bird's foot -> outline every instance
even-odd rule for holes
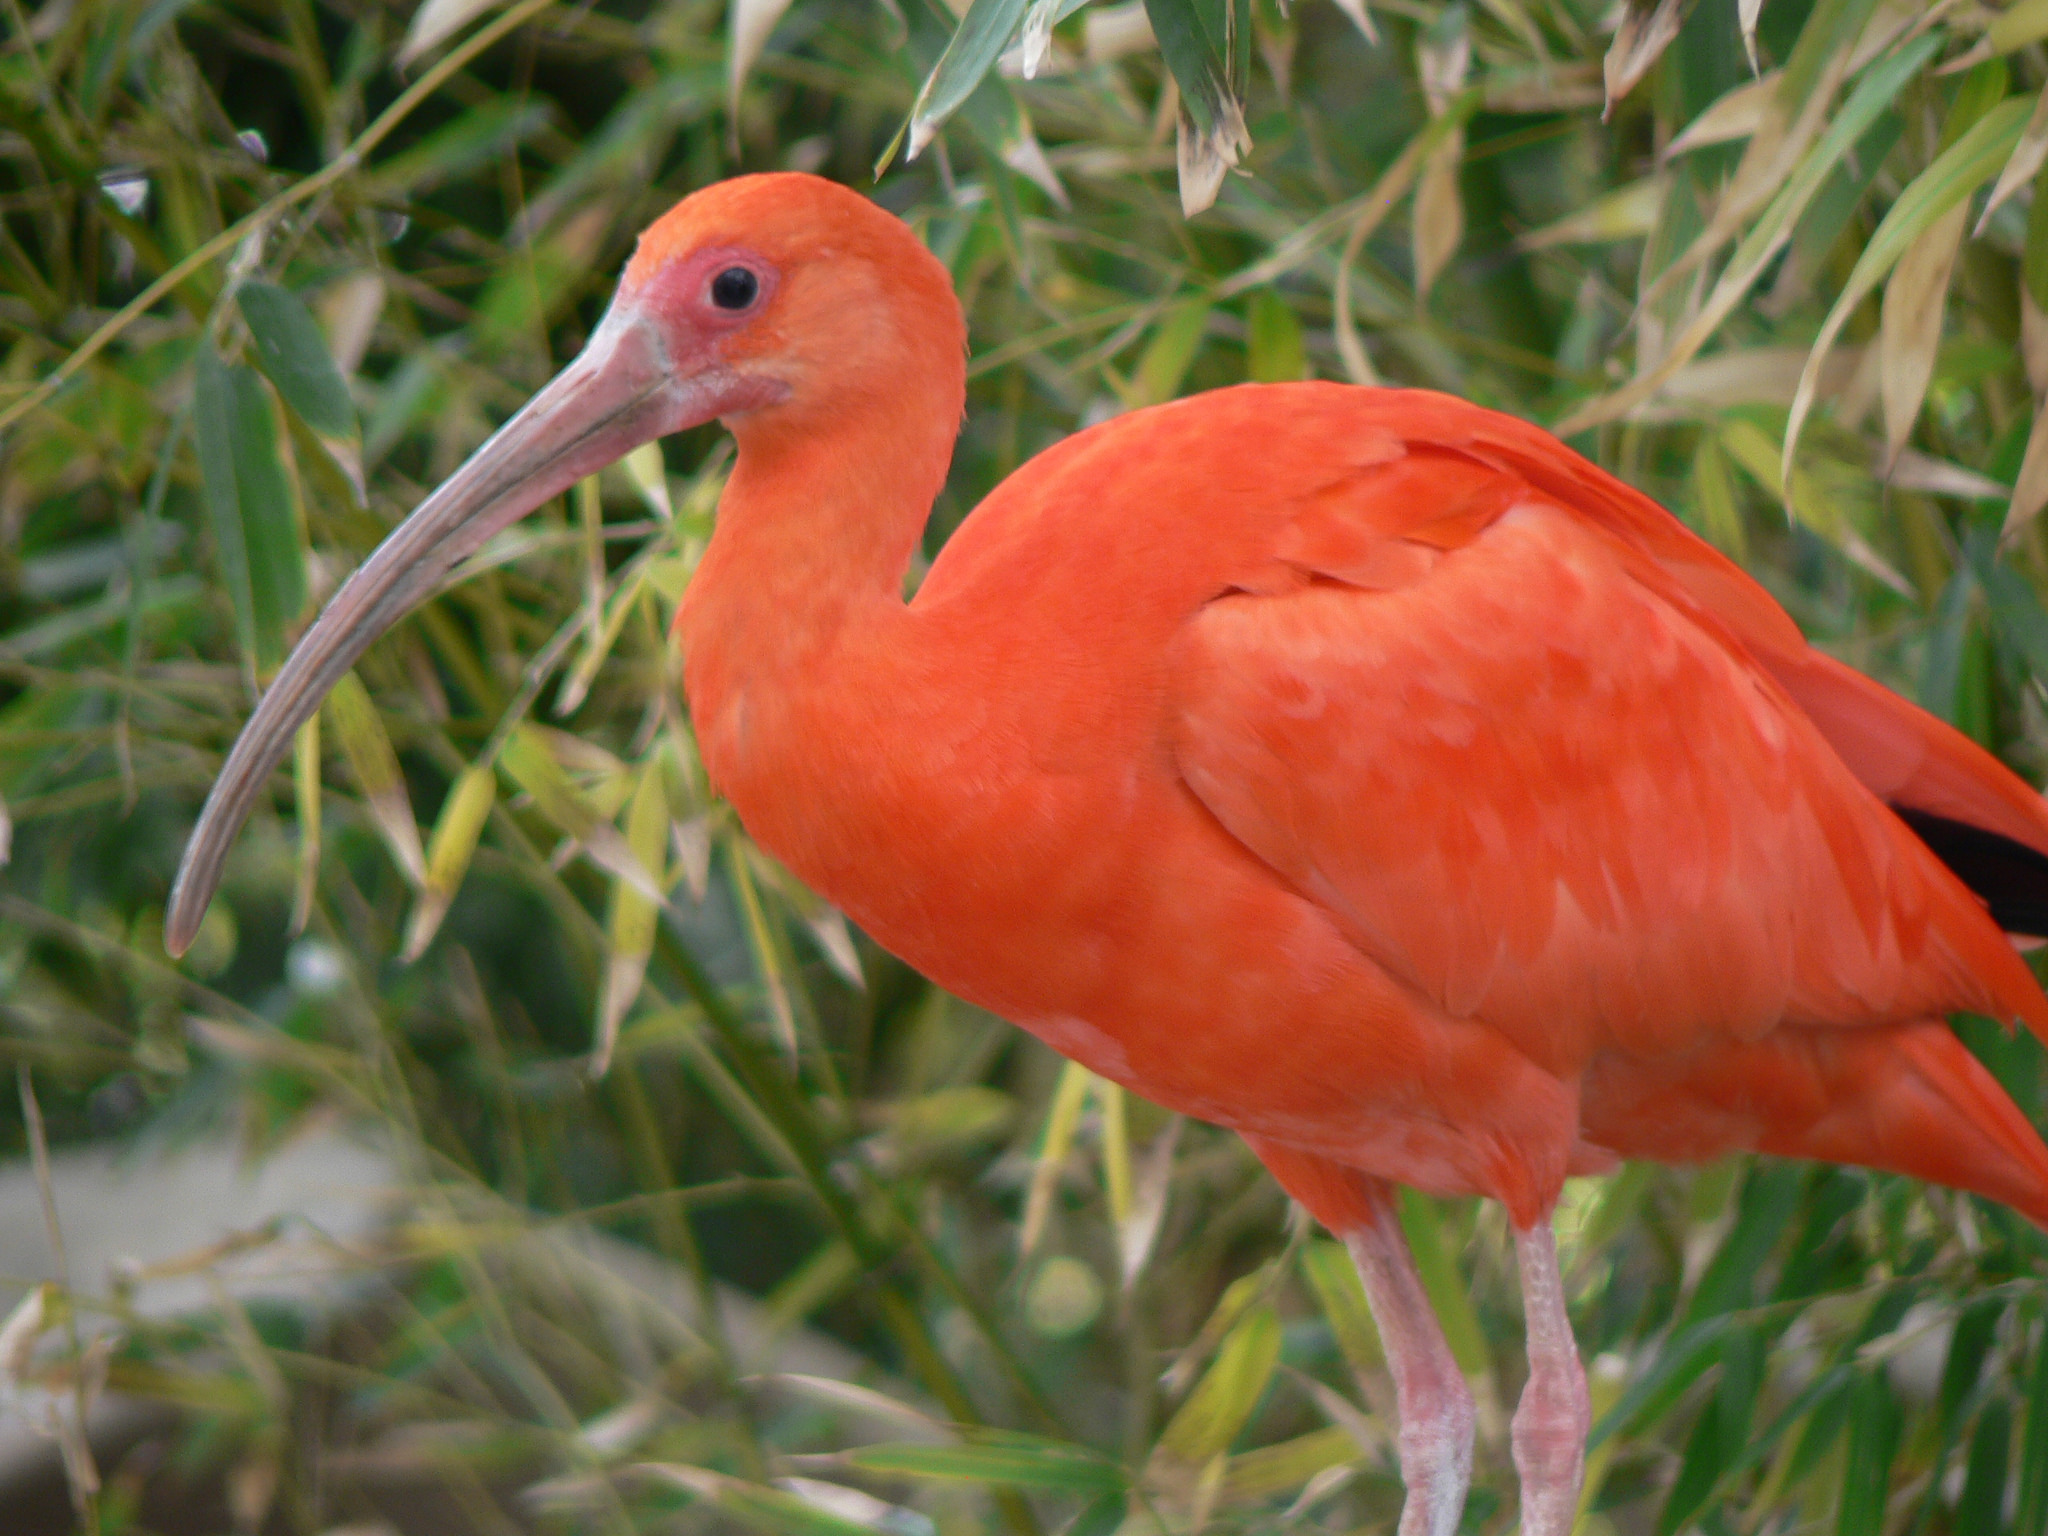
[[[1570,1536],[1576,1517],[1584,1468],[1585,1442],[1590,1426],[1590,1400],[1583,1370],[1565,1308],[1554,1237],[1548,1220],[1515,1235],[1524,1300],[1530,1373],[1512,1424],[1512,1451],[1520,1481],[1522,1536]]]
[[[1401,1393],[1401,1425],[1397,1441],[1406,1493],[1397,1536],[1456,1536],[1470,1483],[1475,1425],[1474,1400],[1462,1376],[1454,1373],[1450,1383],[1428,1401],[1417,1400],[1417,1393]]]

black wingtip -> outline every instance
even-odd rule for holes
[[[2048,938],[2048,855],[2024,844],[1978,827],[1911,807],[1895,805],[1891,808],[1946,866],[1987,903],[1991,915],[2004,931],[2025,936]]]

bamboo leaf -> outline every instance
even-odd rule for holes
[[[1463,129],[1453,131],[1431,153],[1423,165],[1416,189],[1412,226],[1413,259],[1418,302],[1425,298],[1433,283],[1457,249],[1463,234],[1463,210],[1457,183],[1464,153]]]
[[[1655,228],[1670,183],[1665,175],[1646,177],[1610,192],[1585,208],[1541,228],[1518,236],[1517,243],[1522,249],[1534,251],[1572,243],[1600,244],[1645,237]]]
[[[1189,299],[1168,309],[1139,359],[1125,394],[1125,405],[1134,409],[1175,399],[1206,334],[1212,305],[1205,299]]]
[[[294,740],[294,773],[295,815],[299,842],[289,931],[295,935],[303,931],[308,923],[316,889],[321,850],[321,772],[319,715],[316,711],[299,729]]]
[[[1133,1186],[1134,1182],[1123,1088],[1107,1079],[1095,1078],[1092,1084],[1102,1120],[1102,1160],[1106,1199],[1112,1223],[1121,1230],[1131,1219],[1134,1200]]]
[[[1469,1376],[1483,1375],[1489,1360],[1484,1336],[1464,1280],[1447,1245],[1438,1206],[1430,1196],[1403,1187],[1399,1199],[1400,1222],[1414,1255],[1417,1270],[1453,1355],[1462,1370]]]
[[[2019,1451],[2019,1487],[2013,1531],[2033,1534],[2048,1529],[2048,1328],[2036,1328],[2032,1344],[2033,1364],[2021,1399],[2027,1408]]]
[[[931,140],[945,120],[964,103],[982,81],[1022,21],[1026,0],[973,0],[939,60],[926,79],[911,110],[906,157],[913,161]]]
[[[1711,293],[1656,365],[1624,387],[1572,411],[1552,429],[1566,437],[1623,416],[1648,399],[1698,352],[1723,323],[1790,237],[1792,228],[1841,159],[1939,50],[1941,39],[1929,35],[1915,40],[1869,67],[1816,145],[1808,151],[1741,241]]]
[[[1334,1425],[1229,1458],[1218,1500],[1223,1507],[1253,1503],[1296,1491],[1332,1469],[1354,1466],[1364,1455],[1348,1429]]]
[[[1757,28],[1764,0],[1738,0],[1738,23],[1751,70],[1755,74],[1759,69],[1757,49]]]
[[[397,55],[397,63],[401,66],[409,65],[487,12],[504,4],[507,0],[423,0],[413,17]]]
[[[354,488],[358,505],[366,505],[359,424],[346,384],[330,353],[316,319],[297,295],[275,284],[250,279],[238,291],[238,301],[253,342],[258,364],[287,404],[311,430]]]
[[[1954,1530],[1958,1532],[1996,1532],[2002,1528],[2012,1432],[2011,1408],[2001,1397],[1988,1402],[1978,1419],[1970,1441],[1963,1488],[1955,1506]]]
[[[614,880],[606,929],[607,962],[599,1005],[596,1042],[589,1067],[592,1077],[602,1076],[609,1067],[624,1016],[639,996],[655,941],[659,906],[625,880]],[[626,840],[632,854],[642,867],[658,875],[665,869],[669,819],[660,764],[650,758],[641,768],[627,813]]]
[[[1124,1472],[1113,1463],[1079,1447],[1051,1441],[1007,1436],[991,1443],[946,1446],[917,1443],[885,1443],[860,1447],[844,1453],[847,1464],[857,1469],[883,1475],[1092,1494],[1120,1493],[1128,1484]]]
[[[2048,399],[2036,409],[2002,528],[2002,536],[2009,539],[2014,536],[2037,516],[2048,503]]]
[[[1960,202],[1927,227],[1908,246],[1886,284],[1881,313],[1880,348],[1880,384],[1886,435],[1886,469],[1889,474],[1910,434],[1932,376],[1940,339],[1950,277],[1964,233],[1969,208]]]
[[[195,380],[195,435],[206,505],[244,654],[255,671],[269,671],[284,659],[287,627],[299,619],[307,601],[303,522],[296,480],[282,458],[279,425],[268,388],[253,369],[224,364],[207,348],[198,357]]]
[[[2048,0],[2019,0],[1997,15],[1986,31],[1985,41],[1995,55],[2009,54],[2048,37]]]
[[[1134,1180],[1129,1215],[1117,1228],[1120,1280],[1127,1290],[1134,1284],[1151,1253],[1161,1227],[1171,1187],[1175,1152],[1185,1122],[1176,1114],[1146,1150]]]
[[[465,875],[496,799],[496,773],[489,763],[475,763],[463,771],[450,788],[428,842],[425,855],[425,877],[408,922],[402,957],[408,963],[418,959],[434,936]]]
[[[1836,1530],[1839,1536],[1881,1536],[1886,1524],[1890,1475],[1900,1436],[1901,1410],[1881,1371],[1861,1373],[1849,1399],[1849,1447],[1844,1466]]]
[[[351,671],[336,684],[323,707],[379,831],[409,884],[418,887],[424,884],[426,868],[417,826],[397,757],[375,706],[360,679]]]
[[[1258,382],[1287,382],[1311,377],[1301,325],[1291,306],[1269,289],[1254,290],[1247,309],[1247,358],[1249,378]]]
[[[790,0],[732,0],[728,7],[727,74],[728,112],[737,120],[745,80],[758,60],[775,28],[789,8]]]
[[[697,1467],[678,1464],[641,1463],[633,1470],[686,1490],[730,1515],[738,1524],[774,1536],[873,1536],[873,1529],[791,1493]]]
[[[1279,1357],[1282,1334],[1279,1318],[1270,1306],[1260,1305],[1247,1312],[1226,1337],[1213,1363],[1159,1437],[1158,1449],[1185,1465],[1200,1467],[1227,1450],[1263,1396]]]
[[[1019,1239],[1019,1256],[1030,1256],[1043,1234],[1061,1174],[1072,1145],[1092,1075],[1076,1061],[1065,1062],[1048,1114],[1028,1193]]]
[[[1788,479],[1801,428],[1815,396],[1820,371],[1834,340],[1859,303],[1890,270],[1911,243],[1998,171],[2008,158],[2030,111],[2025,100],[2009,99],[1998,104],[1971,127],[1902,192],[1868,242],[1820,330],[1793,403],[1785,437],[1784,458]]]
[[[1703,111],[1675,136],[1663,152],[1667,160],[1700,148],[1750,137],[1759,130],[1779,88],[1779,73],[1774,72],[1732,88]]]
[[[1363,1286],[1348,1250],[1340,1243],[1317,1238],[1303,1246],[1299,1260],[1345,1358],[1359,1378],[1370,1378],[1385,1369],[1385,1358]]]
[[[499,760],[506,773],[532,797],[538,810],[562,833],[581,845],[595,863],[657,903],[666,900],[660,883],[636,857],[618,831],[576,787],[563,766],[561,754],[585,749],[573,738],[522,721],[507,738]]]
[[[1176,127],[1180,194],[1184,217],[1192,217],[1212,204],[1224,175],[1248,153],[1252,144],[1243,113],[1243,96],[1249,61],[1249,0],[1145,0],[1145,11],[1166,64],[1180,90],[1182,111]]]
[[[1621,20],[1603,63],[1605,115],[1611,115],[1615,103],[1625,97],[1657,61],[1678,33],[1682,16],[1681,0],[1626,0]]]

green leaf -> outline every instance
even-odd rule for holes
[[[1975,1425],[1966,1462],[1965,1482],[1955,1508],[1953,1530],[1959,1533],[1998,1533],[2002,1526],[2012,1432],[2012,1412],[2002,1396],[1986,1404]]]
[[[874,1536],[871,1528],[828,1511],[796,1495],[694,1466],[642,1463],[636,1470],[684,1489],[730,1514],[738,1523],[773,1536]]]
[[[1259,1403],[1278,1360],[1282,1336],[1280,1321],[1270,1305],[1259,1305],[1246,1314],[1226,1338],[1210,1368],[1168,1424],[1159,1441],[1160,1448],[1186,1464],[1200,1467],[1227,1449]]]
[[[1882,1536],[1888,1507],[1890,1476],[1902,1425],[1902,1410],[1881,1369],[1861,1373],[1849,1397],[1849,1447],[1845,1461],[1836,1536]]]
[[[911,112],[907,156],[913,160],[926,147],[942,123],[966,101],[983,79],[1017,29],[1028,0],[974,0],[937,63],[924,82]]]
[[[2030,582],[2009,564],[1999,560],[1992,539],[1981,535],[1966,540],[1965,551],[1975,578],[1984,595],[1990,620],[2007,645],[2022,659],[2035,678],[2048,679],[2048,611]]]
[[[1695,1422],[1679,1472],[1656,1525],[1659,1536],[1669,1536],[1699,1511],[1715,1490],[1723,1475],[1745,1451],[1755,1404],[1763,1379],[1764,1340],[1756,1330],[1742,1330],[1728,1335],[1721,1347],[1721,1377],[1716,1391]]]
[[[1421,1280],[1455,1360],[1468,1376],[1480,1375],[1488,1368],[1489,1357],[1483,1332],[1469,1294],[1468,1284],[1460,1273],[1444,1233],[1440,1208],[1433,1198],[1404,1186],[1399,1192],[1399,1216]]]
[[[1743,1185],[1736,1221],[1703,1274],[1681,1321],[1689,1324],[1751,1303],[1758,1274],[1766,1258],[1798,1208],[1804,1171],[1793,1164],[1761,1161],[1751,1166]]]
[[[1588,1439],[1589,1448],[1596,1446],[1612,1434],[1627,1432],[1662,1415],[1716,1360],[1722,1340],[1733,1327],[1731,1316],[1723,1314],[1675,1333],[1663,1346],[1649,1370],[1630,1386],[1608,1414],[1594,1424]]]
[[[2001,170],[2025,125],[2032,105],[2023,98],[2005,99],[1971,126],[1899,195],[1864,248],[1827,317],[1809,354],[1792,404],[1783,453],[1785,472],[1788,481],[1801,427],[1818,390],[1821,369],[1835,339],[1859,304],[1877,285],[1921,232]]]
[[[2023,277],[2028,291],[2038,308],[2048,312],[2048,163],[2044,165],[2035,178],[2033,200],[2029,215],[2027,235],[2022,264]]]
[[[1189,299],[1168,308],[1136,366],[1124,402],[1132,408],[1161,403],[1176,397],[1205,337],[1211,306],[1206,299]]]
[[[1248,71],[1249,7],[1244,0],[1145,0],[1145,9],[1163,57],[1181,91],[1184,105],[1199,132],[1212,135],[1241,117],[1243,88]]]
[[[1299,1262],[1315,1292],[1343,1355],[1356,1373],[1370,1377],[1385,1368],[1385,1358],[1370,1307],[1350,1253],[1342,1244],[1319,1238],[1304,1245]]]
[[[2019,1457],[2019,1489],[2014,1531],[2024,1536],[2037,1536],[2048,1529],[2048,1328],[2034,1332],[2033,1367],[2023,1399],[2028,1407]]]
[[[373,702],[356,673],[346,673],[329,693],[323,707],[382,836],[410,884],[419,889],[426,880],[426,863],[403,774],[394,749]]]
[[[344,380],[334,362],[316,320],[298,296],[275,284],[252,280],[241,287],[238,300],[253,343],[258,365],[290,408],[302,419],[348,478],[360,505],[365,503],[360,426]]]
[[[887,1443],[856,1448],[844,1457],[852,1467],[879,1474],[1100,1495],[1120,1495],[1129,1482],[1121,1468],[1089,1450],[1055,1441],[1005,1437],[994,1443],[948,1446],[917,1443]]]
[[[281,455],[279,423],[269,388],[252,368],[225,364],[208,348],[199,354],[195,384],[195,435],[206,504],[242,650],[255,671],[266,672],[283,661],[287,629],[298,620],[308,602],[303,525],[297,482]]]
[[[1952,1333],[1939,1390],[1941,1421],[1944,1434],[1951,1433],[1960,1422],[1966,1403],[1981,1376],[1985,1360],[2007,1303],[1992,1296],[1970,1303],[1959,1316]]]
[[[353,437],[359,428],[347,388],[330,355],[316,320],[298,296],[273,283],[251,280],[242,285],[237,298],[254,343],[258,364],[292,409],[318,434]]]
[[[466,873],[483,828],[496,801],[496,774],[490,763],[478,763],[462,771],[449,790],[426,847],[424,881],[408,923],[402,958],[408,962],[418,959],[432,939]]]
[[[1256,382],[1289,382],[1309,378],[1310,372],[1302,329],[1293,309],[1277,294],[1268,289],[1259,289],[1252,294],[1247,311],[1247,357],[1249,377]]]
[[[1627,385],[1570,413],[1552,429],[1566,437],[1621,416],[1653,396],[1717,331],[1793,233],[1801,216],[1840,162],[1941,48],[1942,37],[1928,34],[1869,66],[1817,144],[1805,155],[1742,239],[1697,315],[1671,343],[1660,363]]]

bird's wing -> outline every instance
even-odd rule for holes
[[[1979,903],[1857,779],[1781,685],[1658,561],[1548,488],[1468,453],[1410,449],[1306,500],[1263,560],[1194,616],[1172,655],[1170,746],[1187,786],[1240,841],[1333,914],[1363,951],[1455,1015],[1485,1019],[1540,1063],[1569,1072],[1603,1048],[1654,1055],[1763,1034],[1783,1022],[1853,1026],[1959,1009],[2040,1016],[2041,995]]]
[[[1788,691],[1860,781],[1884,802],[1980,829],[2048,856],[2048,802],[1971,739],[1808,644],[1782,608],[1746,573],[1646,496],[1561,446],[1554,437],[1520,420],[1426,391],[1389,391],[1410,442],[1427,443],[1468,456],[1557,500],[1620,541],[1632,555],[1654,561],[1657,579],[1677,606],[1731,636]]]

